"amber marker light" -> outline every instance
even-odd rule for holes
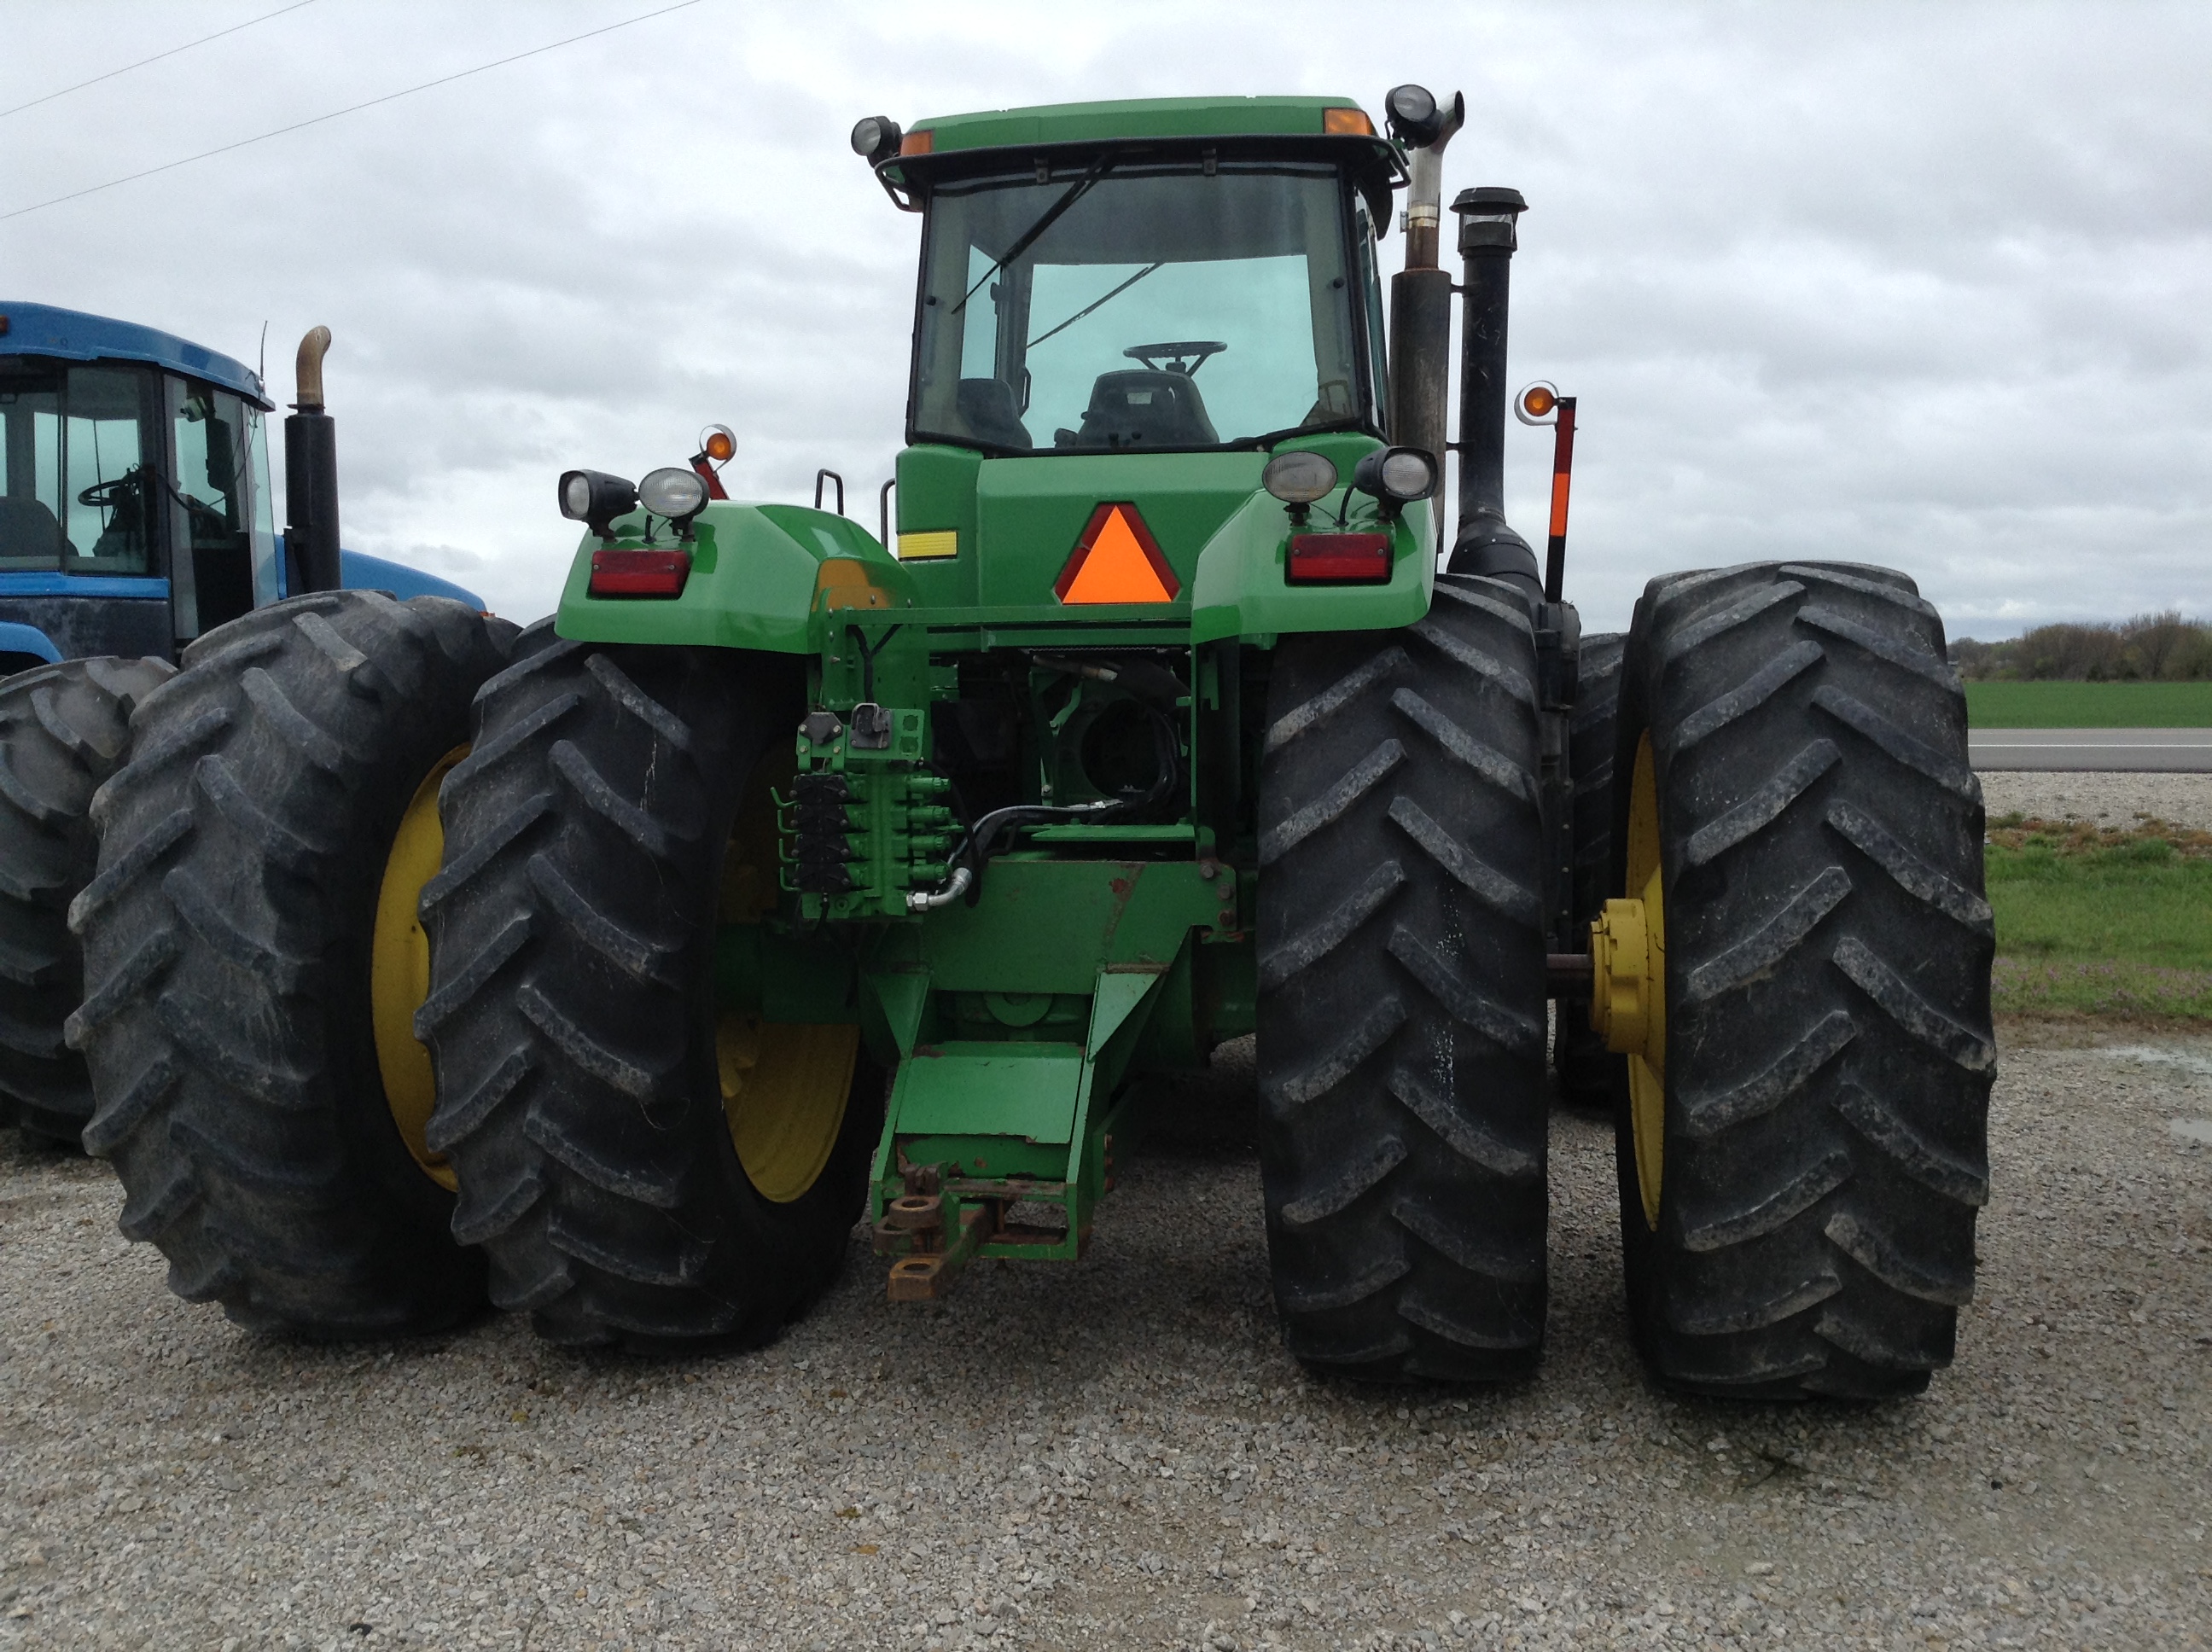
[[[715,424],[706,427],[701,434],[699,449],[688,461],[691,469],[705,481],[709,501],[725,501],[728,497],[719,479],[718,471],[734,455],[735,440],[733,432],[726,425]]]
[[[1545,578],[1546,601],[1561,600],[1576,421],[1577,398],[1562,395],[1547,380],[1533,381],[1515,397],[1513,404],[1516,416],[1527,425],[1554,428],[1553,476]]]
[[[1371,120],[1363,110],[1351,107],[1335,107],[1323,110],[1323,131],[1326,135],[1372,137],[1376,134]]]
[[[898,152],[902,156],[926,155],[932,153],[933,147],[933,133],[927,130],[906,133],[901,141]]]

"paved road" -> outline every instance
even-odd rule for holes
[[[2212,728],[2038,729],[2033,728],[1977,729],[1969,732],[1972,766],[1979,770],[2212,773]]]

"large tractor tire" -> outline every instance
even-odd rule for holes
[[[1599,915],[1610,889],[1613,802],[1613,775],[1621,671],[1626,639],[1623,633],[1585,635],[1580,643],[1577,693],[1570,724],[1569,766],[1571,787],[1571,930],[1565,951],[1579,951],[1587,944],[1589,925]],[[1611,1111],[1620,1078],[1620,1061],[1589,1023],[1586,1002],[1564,999],[1557,1006],[1553,1046],[1553,1064],[1563,1101],[1576,1108]]]
[[[1527,1374],[1539,1359],[1546,1316],[1545,848],[1536,776],[1540,752],[1534,640],[1526,604],[1509,584],[1444,575],[1425,619],[1401,631],[1287,637],[1275,653],[1261,777],[1258,1044],[1263,1179],[1273,1287],[1291,1352],[1312,1369],[1372,1379],[1499,1380]]]
[[[1674,576],[1650,585],[1636,613],[1622,684],[1613,889],[1642,902],[1664,999],[1650,1006],[1649,1036],[1626,1063],[1617,1140],[1629,1303],[1641,1351],[1664,1384],[1715,1395],[1881,1397],[1918,1392],[1953,1354],[1955,1316],[1973,1290],[1975,1214],[1987,1196],[1986,1111],[1996,1064],[1989,999],[1993,922],[1983,893],[1981,792],[1967,764],[1966,710],[1937,615],[1902,575],[1852,566],[1769,564]]]
[[[447,865],[423,902],[433,950],[433,989],[416,1024],[436,1059],[440,1100],[429,1140],[458,1165],[463,1193],[453,1230],[489,1254],[494,1301],[532,1314],[539,1333],[565,1345],[619,1344],[643,1353],[769,1338],[831,1282],[848,1253],[883,1114],[884,1078],[860,1049],[857,1026],[770,1024],[717,1005],[714,964],[719,926],[757,920],[776,901],[776,836],[770,784],[788,778],[793,732],[804,709],[797,660],[701,647],[616,648],[545,637],[483,691],[474,750],[447,783]]]
[[[139,710],[131,758],[95,799],[100,867],[71,911],[84,946],[87,993],[68,1030],[88,1060],[99,1105],[83,1135],[88,1151],[112,1159],[126,1194],[120,1230],[162,1249],[172,1288],[188,1301],[219,1301],[232,1321],[253,1329],[336,1339],[429,1332],[460,1320],[483,1303],[483,1260],[451,1238],[453,1172],[423,1141],[432,1098],[428,1055],[407,1036],[428,971],[414,898],[438,864],[437,781],[465,747],[472,695],[504,662],[514,629],[449,600],[345,591],[292,598],[217,628],[186,651],[183,671]]]
[[[64,1023],[82,997],[82,956],[66,920],[69,904],[95,870],[98,846],[89,812],[94,793],[120,763],[130,743],[130,719],[137,706],[174,673],[164,660],[95,658],[44,665],[0,682],[0,1124],[16,1122],[27,1139],[81,1151],[81,1133],[93,1110],[91,1085],[82,1059],[64,1043]]]

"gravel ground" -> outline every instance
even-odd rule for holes
[[[2055,818],[2084,819],[2123,828],[2142,815],[2199,829],[2212,830],[2212,774],[2044,773],[1995,771],[1980,774],[1987,811],[1991,817],[2014,811]]]
[[[767,1351],[658,1364],[560,1354],[505,1318],[434,1342],[324,1349],[254,1339],[167,1293],[158,1256],[114,1236],[119,1194],[105,1166],[26,1152],[0,1136],[0,1647],[684,1646],[838,1649],[1520,1645],[2203,1645],[2212,1596],[2212,1040],[2063,1044],[2012,1029],[1994,1117],[1996,1199],[1984,1218],[1982,1291],[1962,1323],[1959,1361],[1921,1400],[1874,1407],[1733,1406],[1656,1397],[1638,1377],[1620,1308],[1609,1138],[1587,1119],[1556,1119],[1552,1350],[1538,1380],[1507,1392],[1372,1391],[1309,1380],[1283,1354],[1267,1300],[1246,1047],[1176,1096],[1178,1134],[1135,1161],[1077,1267],[984,1266],[946,1305],[893,1309],[864,1250],[823,1308]]]
[[[1551,1353],[1535,1382],[1503,1392],[1377,1391],[1310,1380],[1282,1354],[1265,1281],[1249,1047],[1230,1047],[1211,1079],[1163,1093],[1164,1129],[1102,1212],[1092,1254],[1076,1267],[983,1266],[948,1303],[895,1310],[858,1239],[847,1277],[817,1312],[769,1351],[660,1364],[561,1354],[499,1317],[437,1341],[326,1349],[252,1338],[167,1294],[158,1255],[115,1236],[119,1193],[104,1165],[28,1151],[0,1131],[0,1647],[701,1646],[813,1649],[1553,1646],[2204,1646],[2212,1630],[2212,1040],[2005,1028],[1979,1297],[1962,1320],[1958,1363],[1919,1400],[1874,1407],[1747,1406],[1668,1399],[1648,1390],[1626,1341],[1607,1131],[1565,1113],[1554,1119]],[[2212,829],[2212,777],[1990,774],[1989,808],[2127,821],[2136,811]]]

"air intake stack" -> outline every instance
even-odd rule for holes
[[[1505,522],[1503,508],[1504,446],[1508,402],[1507,357],[1510,261],[1517,245],[1516,222],[1527,203],[1516,189],[1485,185],[1462,191],[1451,206],[1460,219],[1458,242],[1463,264],[1458,526],[1448,566],[1453,573],[1524,579],[1533,592],[1541,594],[1538,561],[1527,542]]]

